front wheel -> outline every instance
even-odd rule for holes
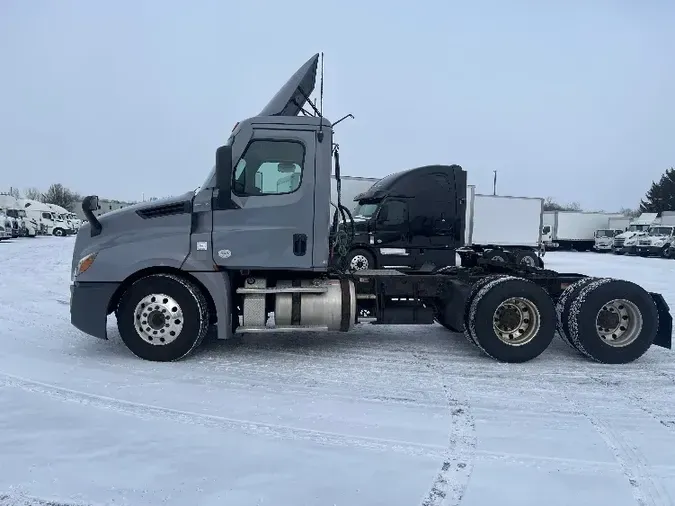
[[[209,325],[209,312],[207,303],[200,289],[188,280],[172,274],[157,274],[142,278],[132,284],[123,295],[116,311],[118,327],[122,340],[132,353],[145,360],[165,362],[178,360],[185,357],[200,345],[207,333]]]
[[[368,251],[364,249],[353,249],[348,256],[348,261],[347,263],[349,270],[353,271],[368,270],[375,269],[375,259],[373,255]]]
[[[64,230],[60,228],[55,228],[52,235],[60,237],[65,235],[65,231]]]

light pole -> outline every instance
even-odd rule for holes
[[[493,182],[493,195],[496,195],[497,176],[497,170],[493,170],[494,175]]]

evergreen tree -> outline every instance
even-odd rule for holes
[[[664,211],[668,211],[675,210],[675,167],[670,167],[664,174],[658,182],[653,182],[640,204],[640,211],[645,212],[660,213]]]

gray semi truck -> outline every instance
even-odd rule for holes
[[[164,200],[138,204],[97,217],[98,197],[89,195],[81,205],[89,221],[79,229],[73,252],[70,308],[72,324],[85,333],[107,340],[106,317],[114,312],[122,341],[139,358],[156,361],[177,361],[196,349],[212,327],[217,339],[228,339],[239,333],[313,330],[348,331],[353,330],[364,307],[379,325],[439,323],[452,332],[463,332],[469,341],[489,356],[504,362],[524,362],[540,355],[549,346],[557,331],[568,344],[586,356],[603,363],[628,363],[640,357],[653,345],[671,348],[672,318],[664,298],[628,281],[591,277],[481,259],[472,267],[442,266],[435,261],[463,245],[466,209],[466,172],[459,166],[437,166],[426,175],[437,182],[416,198],[432,203],[442,199],[443,256],[430,254],[421,265],[411,270],[381,269],[351,270],[346,262],[356,229],[351,211],[338,199],[336,212],[331,214],[331,176],[340,179],[339,149],[333,141],[333,126],[309,99],[315,85],[319,57],[317,53],[290,78],[257,116],[237,122],[227,143],[216,150],[215,164],[198,190]],[[392,188],[376,184],[369,190],[373,201],[381,198],[395,200]],[[387,210],[380,220],[395,219],[403,208]],[[314,114],[299,115],[311,105]]]

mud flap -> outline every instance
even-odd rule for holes
[[[657,334],[654,340],[653,345],[659,346],[668,349],[672,349],[672,318],[668,305],[661,294],[649,292],[657,308],[659,316],[659,324]]]

